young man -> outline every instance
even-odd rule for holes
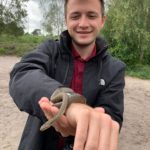
[[[107,48],[106,42],[99,37],[97,37],[105,22],[104,9],[104,4],[103,0],[65,0],[65,17],[67,28],[69,30],[63,32],[60,37],[60,41],[54,41],[50,40],[41,45],[40,47],[23,57],[21,61],[17,63],[11,73],[10,86],[10,93],[20,110],[25,111],[30,114],[29,115],[20,144],[19,150],[48,150],[67,149],[82,150],[117,150],[118,138],[119,130],[122,124],[123,118],[123,99],[124,75],[125,65],[120,61],[113,58],[106,52]],[[72,103],[68,108],[63,116],[55,122],[51,128],[43,132],[40,132],[40,126],[49,119],[56,115],[59,109],[52,104],[48,99],[57,88],[66,87],[72,88],[75,92],[83,95],[87,99],[86,104]]]

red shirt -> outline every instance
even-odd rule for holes
[[[74,71],[73,76],[70,87],[71,88],[77,93],[82,94],[83,76],[85,65],[86,62],[96,55],[96,46],[94,46],[94,48],[91,54],[88,58],[84,59],[82,59],[77,51],[78,50],[74,50],[76,49],[72,46],[72,52],[74,59]],[[58,143],[58,150],[61,150],[64,144],[64,140],[63,137],[60,136]]]
[[[74,71],[73,76],[70,87],[76,92],[80,94],[82,94],[83,77],[85,65],[87,61],[94,57],[96,54],[96,46],[94,46],[94,48],[91,54],[88,58],[85,59],[81,58],[81,57],[75,48],[72,46],[72,52],[74,59]]]

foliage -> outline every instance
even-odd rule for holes
[[[131,66],[127,68],[126,74],[130,76],[137,77],[143,79],[150,79],[150,65],[146,65],[136,64],[135,66]]]
[[[14,55],[21,56],[37,47],[40,43],[47,39],[49,37],[44,36],[40,36],[28,35],[20,36],[16,37],[12,35],[7,35],[5,34],[4,36],[4,34],[0,36],[0,55]]]
[[[24,10],[25,4],[25,2],[29,1],[27,0],[0,0],[0,34],[4,34],[4,33],[16,35],[16,36],[18,35],[22,35],[24,33],[23,29],[24,25],[23,27],[23,21],[22,19],[26,17],[27,14],[25,8]]]
[[[132,65],[137,63],[146,64],[150,64],[150,12],[150,1],[148,0],[127,0],[123,1],[115,0],[110,0],[110,6],[108,10],[108,17],[104,30],[103,29],[103,34],[110,44],[110,50],[112,54],[118,57],[127,63],[128,65]]]
[[[36,29],[31,33],[34,35],[41,35],[41,30],[40,29]]]
[[[64,8],[62,7],[64,2],[62,1],[64,0],[39,0],[40,4],[41,7],[44,13],[43,12],[44,20],[43,25],[47,32],[51,35],[55,35],[59,36],[62,31],[64,28],[64,10],[63,10]]]

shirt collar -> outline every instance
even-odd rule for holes
[[[78,52],[72,44],[71,48],[72,46],[72,54],[75,59],[79,59],[86,62],[88,61],[95,56],[96,56],[96,44],[94,47],[90,56],[85,59],[81,58],[81,57]]]

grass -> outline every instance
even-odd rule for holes
[[[26,53],[34,49],[39,44],[31,43],[13,43],[9,42],[11,43],[0,43],[0,55],[13,55],[22,56]]]
[[[144,79],[150,79],[150,65],[146,65],[138,64],[137,65],[129,67],[127,67],[127,69],[126,74],[130,76],[139,78]]]
[[[41,43],[49,37],[43,36],[38,36],[30,35],[26,35],[18,37],[15,37],[11,35],[1,35],[0,38],[0,55],[13,55],[22,56],[26,53],[34,49],[35,48]]]
[[[7,42],[7,43],[11,42],[15,42],[19,43],[17,42],[22,43],[39,43],[46,39],[47,38],[49,37],[44,36],[30,35],[29,34],[21,36],[16,37],[12,35],[8,35],[4,34],[2,35],[0,35],[0,43]]]

